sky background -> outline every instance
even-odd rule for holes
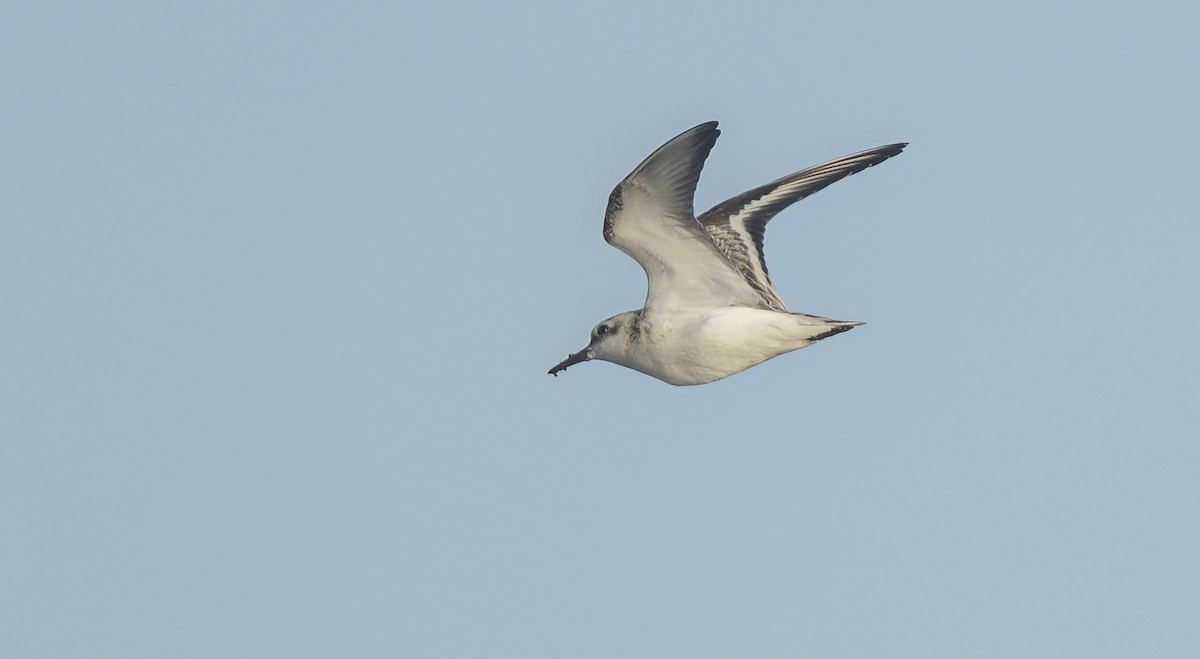
[[[1194,3],[467,3],[7,3],[0,17],[0,629],[7,657],[1195,657],[1200,653],[1199,300],[1197,10]],[[715,118],[723,128],[696,195],[699,210],[793,170],[876,145],[907,140],[908,151],[785,210],[769,228],[766,253],[776,285],[792,309],[868,324],[709,386],[680,388],[598,361],[550,378],[545,370],[584,345],[595,322],[643,304],[641,268],[601,240],[601,220],[609,190],[655,147],[686,128]]]

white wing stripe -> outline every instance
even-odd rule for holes
[[[907,144],[893,144],[856,153],[797,172],[723,202],[701,216],[699,220],[720,250],[738,271],[772,308],[785,309],[769,278],[762,249],[763,236],[767,222],[783,209],[837,181],[883,161],[901,152]]]
[[[612,245],[634,258],[647,273],[648,289],[644,310],[716,306],[762,306],[762,301],[753,286],[722,253],[694,216],[693,195],[704,162],[719,134],[714,121],[695,127],[670,140],[650,155],[617,186],[610,197],[604,225],[604,237]]]

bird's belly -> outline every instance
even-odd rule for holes
[[[706,316],[697,322],[668,324],[647,336],[638,363],[628,366],[670,384],[683,386],[709,383],[735,374],[781,354],[803,347],[809,343],[797,337],[794,321],[786,314],[743,308],[732,308]]]

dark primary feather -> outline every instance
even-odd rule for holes
[[[734,265],[747,281],[775,307],[785,310],[768,277],[763,250],[763,238],[767,222],[783,209],[839,180],[882,162],[898,154],[906,147],[907,143],[898,143],[874,148],[846,156],[799,171],[749,191],[719,204],[698,218],[719,249]],[[746,244],[743,234],[753,243],[753,253]]]

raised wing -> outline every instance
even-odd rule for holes
[[[711,237],[718,249],[772,309],[787,311],[769,279],[763,251],[763,238],[766,225],[771,218],[790,205],[837,181],[899,154],[908,144],[901,143],[878,147],[839,158],[789,175],[723,202],[699,217],[698,221]]]
[[[719,134],[716,122],[707,122],[684,132],[657,149],[617,186],[610,196],[604,223],[604,236],[607,242],[634,258],[647,273],[648,289],[645,310],[704,306],[764,306],[764,301],[722,253],[694,216],[693,199],[701,168]]]

